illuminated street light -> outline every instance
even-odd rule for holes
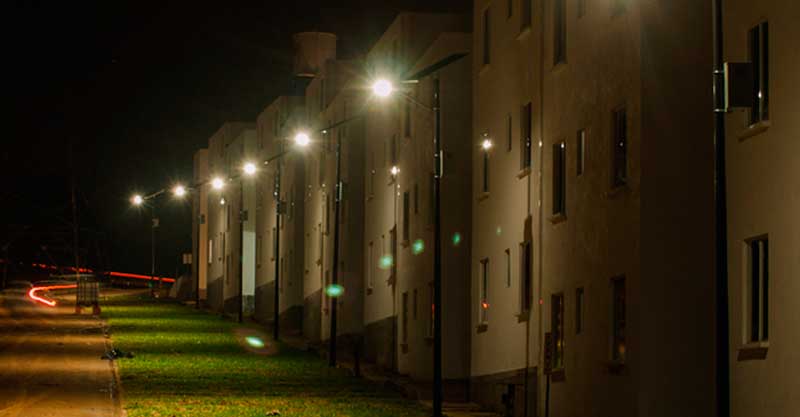
[[[487,151],[492,148],[493,144],[491,140],[487,138],[482,141],[481,146],[483,149],[483,150]]]
[[[310,142],[310,138],[308,134],[304,132],[300,132],[296,134],[294,138],[295,144],[301,147],[307,147]]]
[[[134,195],[131,199],[133,205],[139,206],[142,204],[144,200],[142,196],[137,194],[138,195]]]
[[[250,162],[248,162],[244,164],[243,169],[243,170],[246,175],[251,176],[255,174],[257,170],[256,165]]]
[[[379,79],[373,83],[372,88],[373,94],[379,97],[383,98],[387,97],[392,94],[394,88],[391,82],[385,79]]]
[[[226,203],[226,201],[224,197],[220,199],[220,205],[223,205],[223,207]]]
[[[219,190],[223,188],[225,184],[224,180],[218,177],[217,177],[212,180],[212,186],[215,190]]]
[[[390,170],[390,172],[392,176],[396,176],[398,175],[400,171],[399,167],[395,166],[391,166],[393,167]]]
[[[186,192],[186,191],[185,187],[181,185],[178,185],[173,188],[173,193],[175,196],[180,198],[181,197],[185,196]]]

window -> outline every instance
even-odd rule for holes
[[[577,132],[576,151],[576,173],[578,176],[582,175],[585,169],[585,157],[586,135],[586,129],[582,129]]]
[[[391,273],[390,278],[391,282],[394,283],[396,270],[397,258],[397,246],[396,225],[390,230],[389,237],[390,241],[389,243],[390,247],[391,265],[391,270],[390,268]]]
[[[752,106],[750,112],[750,125],[769,119],[768,107],[769,89],[768,22],[763,22],[749,30],[749,57],[753,67]]]
[[[532,21],[532,0],[521,0],[521,23],[520,27],[521,31],[530,28]]]
[[[505,249],[504,254],[505,252],[506,264],[506,287],[509,288],[511,287],[512,276],[511,261],[511,254],[510,249]]]
[[[584,287],[580,287],[576,289],[575,308],[575,330],[576,334],[581,334],[583,330],[584,316]]]
[[[403,242],[408,242],[410,233],[410,199],[409,192],[405,191],[403,194],[402,208],[403,212],[402,237]]]
[[[532,103],[529,102],[522,107],[520,122],[521,120],[520,154],[521,158],[520,167],[522,169],[530,168],[531,164],[532,156],[531,141],[532,143]]]
[[[213,239],[209,239],[208,242],[208,254],[207,258],[208,260],[208,264],[211,265],[213,261]]]
[[[326,151],[321,151],[323,152],[319,152],[318,169],[318,186],[320,186],[324,183],[325,179]]]
[[[748,250],[748,305],[746,310],[749,311],[749,333],[748,342],[754,342],[768,341],[769,333],[769,323],[768,318],[769,314],[769,271],[768,267],[769,251],[768,239],[765,237],[751,240],[747,242]]]
[[[513,145],[513,124],[512,113],[508,113],[506,121],[506,130],[507,144],[506,149],[508,152],[512,151]]]
[[[519,244],[520,252],[520,313],[529,312],[532,307],[532,253],[532,244],[530,241],[526,241]]]
[[[561,142],[553,145],[553,207],[552,205],[553,215],[566,215],[566,151],[564,142]]]
[[[392,166],[395,166],[397,163],[397,137],[396,135],[392,135],[389,146],[390,147],[389,152],[390,150],[390,161]]]
[[[429,320],[427,333],[428,337],[432,337],[434,333],[435,309],[434,296],[435,298],[434,288],[434,284],[431,280],[428,285],[429,289],[429,303],[430,307],[428,320]]]
[[[482,187],[481,189],[483,193],[489,193],[489,156],[487,150],[483,150],[483,158],[482,181]]]
[[[402,309],[401,336],[402,344],[408,344],[408,318],[409,312],[408,297],[408,292],[402,292]]]
[[[613,157],[612,164],[612,187],[624,186],[627,182],[627,117],[625,108],[621,107],[613,112],[612,147],[612,153]]]
[[[415,287],[415,289],[413,289],[412,306],[412,316],[414,320],[416,320],[418,316],[418,291]]]
[[[564,367],[564,298],[563,294],[556,294],[551,296],[551,331],[553,344],[552,361],[552,367],[555,369],[559,369]]]
[[[491,38],[490,29],[491,31],[490,22],[490,12],[489,8],[484,10],[482,19],[483,27],[483,64],[486,65],[490,64],[491,60],[490,52],[491,54],[490,45]]]
[[[566,10],[565,0],[554,0],[554,9],[553,13],[554,23],[554,65],[566,62]]]
[[[583,17],[586,13],[586,0],[577,0],[577,14],[578,18],[579,18]]]
[[[612,361],[621,363],[625,362],[626,354],[626,298],[625,277],[623,276],[612,279],[612,348],[611,357]]]
[[[484,324],[488,323],[488,316],[489,302],[488,298],[489,282],[489,258],[485,258],[480,261],[480,271],[479,296],[479,323]]]
[[[511,18],[513,15],[513,6],[514,0],[507,0],[507,5],[506,3],[507,11],[507,18]]]
[[[325,108],[325,80],[323,77],[320,81],[319,100],[319,107],[320,111],[324,110]]]
[[[375,258],[374,246],[374,242],[370,241],[368,245],[367,264],[367,279],[366,286],[367,290],[372,290],[374,283]]]

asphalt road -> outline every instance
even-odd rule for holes
[[[112,417],[120,415],[111,362],[100,358],[106,350],[106,341],[100,320],[89,315],[75,316],[73,305],[67,301],[54,308],[33,303],[22,293],[0,295],[0,417]]]

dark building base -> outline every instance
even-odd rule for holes
[[[379,321],[373,322],[365,325],[364,344],[364,357],[367,361],[375,364],[379,367],[389,371],[397,372],[396,353],[396,332],[397,322],[396,317],[392,316]]]
[[[256,320],[262,323],[271,323],[274,318],[274,281],[260,286],[256,287],[255,292],[255,309],[254,314]]]
[[[319,290],[304,299],[303,313],[302,318],[302,327],[305,338],[312,344],[321,342],[321,290]]]
[[[524,368],[517,370],[496,374],[472,377],[470,381],[470,400],[488,409],[511,416],[532,417],[537,415],[537,368],[529,368],[528,373],[527,400],[527,416],[525,412],[525,401],[526,393]]]
[[[220,278],[210,282],[207,289],[207,304],[210,309],[215,312],[223,312],[223,280],[224,279]]]

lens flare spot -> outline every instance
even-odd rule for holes
[[[452,242],[454,246],[459,246],[462,240],[462,237],[460,233],[456,232],[453,236],[452,238]]]
[[[419,239],[415,240],[412,246],[412,251],[414,255],[418,255],[424,252],[425,246],[424,242],[422,239]]]
[[[251,347],[260,349],[265,347],[265,345],[264,341],[260,338],[256,336],[246,336],[245,339],[246,343]]]
[[[382,256],[379,261],[379,268],[386,270],[392,267],[394,263],[393,257],[392,256],[387,254]]]
[[[502,235],[502,229],[499,225],[496,229],[496,235],[498,236]]]
[[[344,291],[344,287],[338,284],[332,284],[327,287],[325,293],[326,291],[327,296],[333,298],[337,298],[343,295],[345,290]]]

